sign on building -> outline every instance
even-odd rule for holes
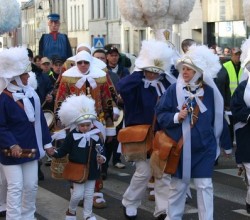
[[[93,40],[93,44],[94,48],[103,48],[105,44],[104,43],[104,38],[102,37],[94,37]]]

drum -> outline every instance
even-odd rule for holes
[[[114,121],[114,127],[116,127],[123,121],[124,115],[124,111],[120,109],[119,108],[120,112],[120,113],[117,121]]]
[[[55,122],[55,116],[53,112],[49,110],[43,110],[46,121],[49,128],[51,129]]]

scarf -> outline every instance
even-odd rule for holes
[[[142,80],[144,83],[144,88],[149,88],[149,86],[150,86],[154,87],[159,97],[165,92],[165,88],[160,80],[160,79],[153,80],[151,81],[147,79],[143,78]]]
[[[79,140],[80,138],[80,141],[78,147],[83,148],[85,148],[88,141],[89,144],[90,143],[90,139],[92,139],[96,141],[100,140],[99,139],[99,135],[96,134],[100,133],[100,130],[99,129],[93,129],[88,132],[84,133],[73,133],[73,136],[74,140]]]

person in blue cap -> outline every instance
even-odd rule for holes
[[[72,51],[69,40],[66,34],[59,33],[60,23],[60,15],[58,14],[52,13],[47,16],[49,20],[48,19],[48,24],[50,32],[49,34],[43,34],[39,42],[39,54],[43,57],[47,57],[52,60],[54,56],[58,56],[65,60],[70,57],[72,56]]]

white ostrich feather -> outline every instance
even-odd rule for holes
[[[31,71],[32,72],[27,73],[29,74],[28,82],[28,86],[29,85],[34,89],[36,90],[38,85],[37,78],[36,79],[36,74],[35,73]]]
[[[0,34],[10,31],[18,26],[20,22],[20,6],[17,0],[7,0],[9,1],[4,0],[0,0]]]
[[[246,64],[250,61],[250,38],[246,39],[248,40],[245,40],[241,46],[241,50],[242,52],[240,58],[241,63],[241,67],[244,68]]]
[[[28,65],[30,65],[27,48],[23,47],[15,47],[7,49],[6,49],[1,52],[0,53],[0,77],[7,78],[11,78],[15,76],[21,75],[26,69]]]
[[[207,46],[203,45],[199,46],[194,45],[190,46],[188,52],[183,56],[191,59],[195,66],[196,66],[202,70],[203,70],[203,75],[205,75],[205,77],[212,78],[216,78],[217,76],[217,74],[221,68],[221,66],[218,55],[215,54],[211,52],[211,51]]]
[[[69,97],[61,104],[60,110],[59,108],[58,113],[58,115],[62,124],[67,127],[73,125],[78,118],[84,115],[88,115],[97,116],[95,109],[95,101],[91,98],[90,98],[85,95],[75,96],[77,95],[73,95]]]
[[[190,12],[192,11],[195,1],[196,0],[149,0],[118,0],[120,12],[124,19],[128,21],[133,25],[137,27],[150,27],[154,29],[162,29],[167,28],[172,25],[176,23],[181,23],[188,20]]]
[[[135,66],[140,69],[151,66],[155,66],[155,60],[160,61],[162,68],[160,68],[166,71],[164,72],[168,72],[171,66],[171,58],[173,57],[174,53],[173,49],[169,47],[167,43],[163,42],[152,39],[151,40],[145,41],[142,42],[142,46],[138,57],[135,62]]]
[[[179,24],[185,22],[189,19],[189,15],[193,9],[195,2],[195,0],[181,0],[175,1],[177,0],[171,0],[169,10],[168,10],[171,15],[175,16],[175,24]]]
[[[250,1],[248,0],[243,0],[243,11],[245,19],[247,25],[250,26]]]

